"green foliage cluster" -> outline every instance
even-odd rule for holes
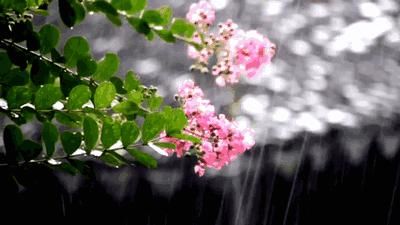
[[[188,121],[182,109],[163,105],[163,98],[157,94],[157,88],[144,86],[133,71],[129,71],[123,80],[116,75],[121,61],[115,53],[107,53],[99,61],[92,57],[90,44],[85,37],[75,36],[68,39],[63,47],[58,45],[61,35],[58,27],[51,24],[46,24],[40,27],[33,27],[32,17],[37,14],[47,16],[50,0],[0,0],[0,97],[6,100],[8,107],[0,107],[0,111],[14,122],[4,128],[3,134],[6,153],[3,164],[15,168],[22,166],[39,163],[75,174],[84,170],[87,158],[96,158],[109,165],[117,167],[137,162],[149,168],[155,168],[158,164],[152,156],[142,151],[141,147],[146,145],[158,148],[176,148],[172,143],[158,142],[161,131],[176,138],[198,142],[198,138],[181,133]],[[178,38],[192,45],[191,38],[195,30],[193,25],[181,18],[173,18],[171,8],[166,6],[155,9],[147,9],[147,0],[58,0],[59,15],[65,26],[72,27],[81,23],[89,12],[102,13],[111,22],[117,26],[121,26],[124,20],[138,32],[144,35],[149,40],[153,40],[156,35],[166,42],[175,42]],[[33,121],[39,121],[41,125],[41,142],[37,142],[25,137],[19,126]],[[123,147],[112,147],[118,140],[122,142]],[[86,153],[77,154],[79,149]]]

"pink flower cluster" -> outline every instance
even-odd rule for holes
[[[193,46],[189,46],[188,48],[188,52],[187,53],[190,58],[195,59],[196,59],[198,63],[206,65],[209,59],[213,54],[214,53],[213,49],[208,48],[204,48],[199,51],[194,47]],[[201,44],[202,41],[201,40],[200,35],[197,31],[193,36],[193,41],[196,43]],[[212,43],[214,40],[210,38],[207,39],[210,39],[205,41],[208,43]]]
[[[230,84],[238,83],[241,74],[251,78],[258,74],[262,67],[270,63],[276,52],[276,45],[266,37],[254,30],[246,31],[239,29],[237,25],[230,19],[223,23],[218,23],[218,34],[209,33],[208,27],[215,21],[215,11],[210,3],[203,1],[199,1],[201,2],[192,4],[186,18],[197,26],[197,31],[194,35],[194,41],[199,44],[203,44],[203,49],[199,51],[192,46],[188,47],[188,56],[196,60],[196,62],[192,68],[198,69],[202,71],[207,71],[208,62],[210,57],[215,54],[218,62],[212,68],[212,73],[216,78],[217,85],[222,86]]]
[[[209,100],[204,98],[203,91],[190,80],[183,83],[179,88],[178,97],[182,104],[185,113],[188,119],[188,124],[184,130],[184,133],[192,135],[201,139],[201,144],[195,145],[188,141],[183,141],[172,137],[168,137],[163,134],[162,141],[170,142],[176,144],[176,150],[168,149],[169,154],[176,152],[177,156],[181,157],[187,153],[194,152],[198,158],[198,162],[194,169],[196,173],[200,176],[204,175],[206,168],[211,168],[220,169],[236,158],[240,154],[251,148],[255,144],[254,137],[254,133],[251,129],[245,128],[241,128],[234,122],[228,120],[223,114],[215,115],[215,111]]]
[[[208,27],[214,22],[215,18],[215,10],[211,4],[208,1],[202,0],[197,3],[191,4],[189,11],[186,16],[187,20],[196,25],[200,27]]]

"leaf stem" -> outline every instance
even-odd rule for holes
[[[99,83],[90,78],[82,77],[81,77],[74,71],[66,67],[59,63],[55,62],[51,59],[38,53],[39,52],[32,51],[21,45],[6,39],[1,39],[0,42],[0,46],[4,47],[5,48],[15,48],[20,50],[34,57],[44,61],[52,65],[57,67],[58,69],[87,82],[88,82],[89,86],[96,87],[100,84]],[[120,94],[115,95],[117,96],[118,100],[124,100],[127,98],[126,97]]]
[[[55,111],[66,112],[88,112],[84,109],[72,109],[74,110],[66,109],[35,109],[31,108],[34,110],[38,112],[51,112]],[[7,109],[9,110],[2,109],[3,111],[16,112],[20,112],[23,110],[21,109]],[[110,108],[107,108],[103,109],[94,109],[98,111],[102,111],[106,112],[112,109]]]
[[[16,164],[20,165],[28,163],[40,163],[47,162],[48,164],[52,164],[47,161],[52,160],[63,160],[72,158],[76,158],[86,156],[97,158],[101,157],[91,154],[87,154],[86,152],[84,153],[77,154],[73,155],[67,155],[49,158],[43,158],[35,159],[28,161],[21,161]],[[125,147],[119,147],[111,149],[93,149],[96,151],[108,152],[113,151],[123,150],[127,150],[128,148],[144,146],[147,146],[147,144],[139,143],[137,144],[132,145]],[[9,166],[9,164],[7,163],[0,163],[0,167],[3,166]],[[153,139],[156,140],[158,139]]]
[[[40,54],[40,53],[33,51],[30,50],[23,46],[19,44],[6,39],[2,39],[1,41],[0,39],[0,45],[2,45],[5,47],[12,47],[16,48],[41,60],[43,60],[57,67],[61,70],[70,74],[74,76],[78,76],[79,75],[75,72],[59,63],[55,62],[47,57]]]

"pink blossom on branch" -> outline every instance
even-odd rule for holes
[[[212,55],[213,54],[213,50],[209,48],[204,48],[201,50],[200,51],[196,50],[196,48],[192,46],[188,46],[188,50],[187,53],[189,57],[193,59],[197,59],[198,62],[203,64],[207,64],[209,59]],[[192,40],[196,43],[201,44],[201,40],[200,35],[198,32],[195,32]],[[211,43],[211,40],[209,40],[209,43]]]
[[[214,22],[215,18],[215,10],[213,6],[207,1],[202,0],[197,3],[195,3],[191,4],[190,8],[187,14],[186,15],[187,20],[195,24],[195,25],[208,27],[209,26]]]
[[[200,88],[195,85],[193,81],[188,80],[181,85],[178,92],[178,96],[188,120],[188,124],[183,133],[195,136],[201,139],[201,144],[195,145],[188,141],[184,141],[171,137],[167,137],[165,133],[161,135],[163,141],[174,143],[177,149],[166,149],[169,154],[176,153],[179,158],[188,153],[193,151],[198,158],[198,162],[193,170],[201,177],[205,172],[206,168],[212,168],[219,169],[228,164],[239,155],[248,150],[255,144],[254,137],[254,131],[248,128],[242,129],[233,121],[228,120],[223,114],[216,115],[214,109],[209,100],[204,98],[204,94]]]
[[[238,27],[239,26],[230,19],[229,18],[226,22],[218,24],[218,40],[221,42],[225,42],[229,40],[235,34]]]
[[[218,23],[218,32],[216,35],[212,33],[207,29],[201,29],[205,27],[200,25],[206,23],[208,27],[210,21],[204,22],[198,18],[205,18],[215,20],[215,10],[210,10],[211,4],[202,0],[200,2],[192,4],[186,18],[197,25],[198,29],[194,36],[193,41],[203,45],[203,49],[197,50],[192,46],[188,46],[188,56],[197,61],[192,68],[198,69],[202,71],[208,71],[207,67],[209,59],[215,54],[218,62],[212,68],[212,73],[216,78],[216,82],[218,86],[225,86],[228,84],[234,84],[239,82],[240,76],[245,76],[251,78],[257,75],[263,66],[270,64],[276,52],[276,45],[270,41],[267,37],[254,30],[246,31],[239,29],[237,25],[230,19],[223,23]],[[203,16],[207,14],[210,16]]]
[[[262,35],[255,30],[247,31],[247,32],[240,30],[229,41],[228,46],[230,53],[233,57],[234,65],[238,66],[245,71],[245,75],[250,78],[254,77],[260,69],[262,65],[269,64],[275,54],[275,45],[266,37]]]

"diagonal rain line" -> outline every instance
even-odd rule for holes
[[[289,215],[290,208],[292,201],[299,173],[304,157],[305,154],[306,144],[308,138],[308,134],[307,133],[304,135],[304,139],[300,152],[299,160],[297,165],[296,170],[292,184],[288,200],[287,206],[285,211],[283,225],[286,225],[287,221],[288,213]]]
[[[387,216],[387,220],[386,225],[388,225],[390,224],[393,208],[394,200],[396,197],[396,193],[398,188],[398,184],[400,179],[400,163],[397,170],[397,173],[394,186],[392,193],[392,196],[391,201],[389,206],[389,210]]]

